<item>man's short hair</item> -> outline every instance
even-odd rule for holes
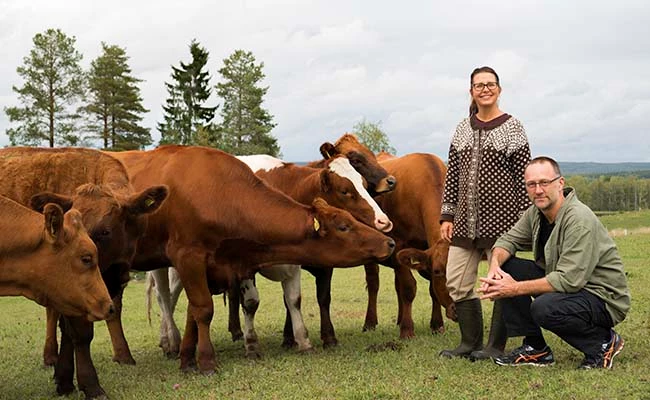
[[[553,167],[554,171],[557,175],[558,176],[562,176],[559,165],[554,159],[546,156],[539,156],[534,158],[529,162],[527,167],[530,165],[534,164],[538,164],[549,163]]]

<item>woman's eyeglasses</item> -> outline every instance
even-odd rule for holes
[[[475,83],[471,85],[474,90],[479,92],[483,90],[486,86],[489,90],[493,90],[498,87],[498,83],[496,82],[490,82],[484,83],[480,82],[482,83]]]
[[[557,176],[557,177],[551,180],[541,180],[537,182],[533,181],[532,181],[525,182],[526,189],[533,190],[539,185],[541,188],[545,189],[546,188],[552,183],[560,178],[561,178],[561,176]]]

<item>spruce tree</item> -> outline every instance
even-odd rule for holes
[[[205,107],[204,105],[211,95],[210,74],[204,69],[208,61],[209,53],[205,48],[201,47],[197,41],[193,40],[190,45],[190,52],[193,60],[188,64],[180,62],[180,67],[172,67],[172,83],[165,83],[169,97],[163,107],[164,113],[164,122],[158,123],[158,128],[161,134],[160,144],[168,144],[172,143],[189,145],[196,144],[205,140],[205,135],[211,136],[213,130],[212,121],[218,106],[212,107]],[[202,134],[200,138],[196,138],[198,133]]]
[[[88,80],[89,84],[89,101],[83,109],[89,117],[87,128],[91,132],[91,137],[102,141],[103,148],[117,151],[122,150],[142,149],[152,143],[150,130],[141,126],[142,114],[149,112],[142,104],[142,98],[137,84],[143,81],[132,76],[125,49],[113,45],[108,45],[102,42],[102,54],[92,62]]]
[[[36,34],[33,39],[34,46],[27,57],[23,59],[23,65],[17,68],[17,73],[25,80],[22,88],[12,87],[13,91],[17,93],[21,106],[4,108],[10,122],[20,124],[6,131],[12,145],[20,144],[37,146],[46,143],[51,147],[58,145],[77,145],[81,139],[77,132],[77,123],[79,116],[73,108],[76,103],[83,99],[85,87],[85,77],[80,64],[82,56],[75,48],[76,38],[68,36],[59,29],[49,29],[43,33]]]
[[[276,138],[269,133],[276,125],[273,121],[273,116],[266,110],[262,106],[264,95],[268,92],[268,87],[260,87],[259,83],[265,78],[263,71],[264,63],[256,64],[252,52],[237,50],[231,56],[224,60],[224,65],[219,71],[224,80],[216,85],[218,95],[223,99],[223,105],[221,111],[222,123],[218,126],[214,146],[237,155],[260,154],[268,154],[276,157],[280,155],[280,149]]]

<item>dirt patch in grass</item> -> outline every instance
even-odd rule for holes
[[[627,235],[638,234],[650,234],[650,227],[639,227],[641,228],[627,229],[619,228],[609,231],[609,235],[612,237],[629,236]]]
[[[387,342],[378,344],[374,344],[370,345],[366,348],[366,351],[371,352],[397,351],[400,351],[402,348],[402,344],[398,342],[393,341],[389,341]]]

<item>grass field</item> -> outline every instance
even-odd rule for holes
[[[333,276],[332,315],[340,345],[334,350],[323,350],[318,336],[319,322],[313,277],[303,273],[303,312],[316,352],[302,355],[280,348],[284,315],[280,285],[259,278],[258,284],[262,300],[256,326],[266,356],[259,361],[244,360],[243,342],[232,342],[227,331],[226,309],[221,297],[215,297],[215,318],[212,325],[212,337],[222,369],[211,377],[180,373],[178,360],[167,360],[157,346],[159,315],[154,307],[153,326],[147,324],[143,282],[134,280],[125,291],[124,320],[126,335],[138,365],[123,366],[112,363],[110,340],[104,323],[96,324],[93,357],[102,385],[112,399],[341,399],[650,399],[650,261],[650,234],[643,233],[617,237],[616,241],[625,264],[633,297],[632,308],[628,318],[616,328],[626,340],[625,350],[616,358],[613,370],[579,371],[575,369],[583,356],[548,332],[546,337],[556,356],[556,365],[545,368],[518,368],[500,367],[488,361],[474,363],[464,360],[445,360],[438,357],[440,349],[455,347],[459,337],[458,325],[448,321],[446,333],[434,336],[427,331],[430,309],[426,281],[418,277],[419,290],[414,306],[417,338],[401,342],[395,322],[397,310],[392,270],[381,268],[381,289],[379,299],[379,325],[376,331],[361,333],[366,303],[365,283],[362,268],[337,270]],[[56,399],[51,369],[41,367],[45,310],[24,298],[0,298],[0,399]],[[620,214],[602,217],[609,229],[650,226],[650,212]],[[186,301],[183,297],[175,320],[183,327]],[[484,302],[483,307],[488,321],[491,303]],[[518,347],[519,341],[511,338],[507,348]],[[83,398],[83,394],[75,392],[69,399]]]

